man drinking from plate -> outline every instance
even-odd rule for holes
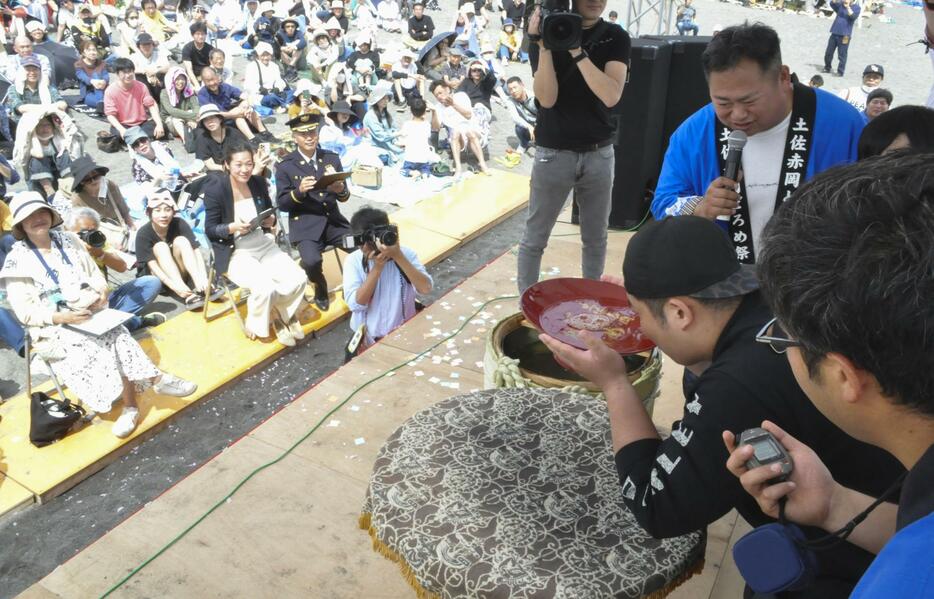
[[[613,450],[626,504],[646,531],[658,538],[682,535],[707,526],[734,508],[754,527],[771,521],[724,466],[727,455],[721,436],[722,430],[741,432],[768,419],[795,430],[794,436],[815,447],[837,480],[847,479],[868,494],[881,494],[903,470],[889,454],[850,438],[817,411],[798,386],[786,359],[754,338],[773,318],[761,296],[752,265],[740,265],[729,239],[715,223],[697,216],[665,219],[642,228],[630,241],[622,269],[631,305],[640,317],[642,332],[676,363],[686,366],[694,377],[685,377],[683,417],[672,425],[671,437],[662,440],[628,379],[622,356],[607,347],[597,333],[580,332],[588,350],[578,349],[542,334],[541,340],[566,364],[604,390],[611,423]],[[852,544],[844,543],[820,554],[821,575],[800,597],[846,597],[874,556]],[[825,533],[808,528],[809,538]],[[603,279],[622,285],[618,277]]]

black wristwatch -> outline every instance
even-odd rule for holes
[[[573,60],[575,64],[579,63],[585,59],[590,57],[589,56],[585,50],[581,49],[581,53],[575,57],[574,58]]]
[[[530,42],[534,43],[538,43],[541,39],[541,35],[537,34],[533,34],[529,33],[531,34],[527,34],[527,37]]]

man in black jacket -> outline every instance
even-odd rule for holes
[[[424,5],[422,0],[416,0],[412,6],[413,16],[408,19],[408,34],[415,42],[425,42],[431,39],[434,34],[435,26],[430,16],[424,15]]]
[[[627,378],[623,359],[595,336],[585,336],[589,351],[581,351],[543,335],[543,341],[566,363],[602,388],[607,398],[616,463],[623,489],[623,500],[646,531],[659,538],[672,537],[703,528],[734,508],[754,527],[771,521],[724,466],[728,455],[721,439],[723,429],[739,433],[769,419],[815,449],[840,483],[871,495],[880,495],[904,469],[889,454],[847,436],[817,410],[798,386],[786,359],[754,339],[772,317],[759,292],[752,265],[740,265],[728,238],[717,225],[700,217],[669,218],[642,228],[629,242],[622,270],[632,305],[639,315],[642,329],[673,361],[689,367],[694,376],[685,378],[684,393],[686,402],[682,419],[673,423],[671,437],[662,440]],[[819,553],[820,577],[806,590],[787,596],[822,598],[846,597],[873,558],[871,554],[847,542]],[[825,532],[806,528],[809,537],[821,536]]]

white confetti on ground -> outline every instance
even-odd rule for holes
[[[433,384],[438,384],[441,380],[440,378],[436,377],[432,377],[428,379],[429,382]]]
[[[336,427],[340,425],[340,421],[335,419],[332,419],[328,424],[327,426],[330,427]]]
[[[365,439],[362,437],[360,437],[355,439],[354,443],[359,446],[365,443]]]
[[[350,410],[356,412],[360,411],[360,407],[356,405],[354,405],[350,407]]]
[[[413,375],[416,377],[419,377],[424,376],[424,372],[419,370],[418,371],[414,371]]]

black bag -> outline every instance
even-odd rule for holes
[[[99,131],[97,134],[97,145],[100,150],[107,153],[115,153],[121,151],[125,146],[122,139],[118,136],[110,133],[107,131]]]
[[[67,398],[63,401],[52,398],[42,392],[34,392],[31,396],[31,404],[30,431],[29,436],[31,443],[37,447],[43,447],[61,439],[66,436],[74,424],[85,416],[85,411],[81,406],[71,403]]]

